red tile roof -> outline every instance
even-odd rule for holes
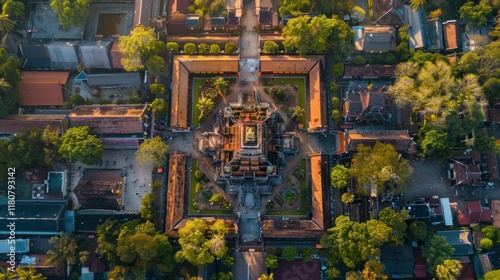
[[[490,223],[492,222],[492,210],[487,208],[486,208],[484,209],[483,209],[481,214],[480,219],[481,222]]]
[[[415,260],[415,266],[414,270],[415,278],[426,278],[427,263],[426,262],[423,258],[422,256],[421,249],[420,247],[414,247],[413,249]]]
[[[461,275],[458,278],[458,280],[474,280],[474,266],[470,259],[467,257],[466,257],[459,259],[459,260],[462,265]]]
[[[467,207],[468,205],[470,223],[472,224],[476,224],[479,223],[480,217],[482,212],[482,208],[479,200],[474,200],[476,201],[467,201]]]
[[[19,92],[20,96],[19,105],[22,106],[62,106],[64,101],[63,100],[62,85],[66,84],[70,72],[62,72],[22,71],[21,74],[22,79],[19,85]]]
[[[458,225],[461,226],[469,226],[470,224],[469,211],[467,203],[464,201],[458,201],[457,204],[457,215]]]
[[[110,50],[110,54],[112,67],[114,69],[123,69],[123,64],[122,66],[121,60],[123,56],[119,49],[119,42],[113,42],[112,46]]]

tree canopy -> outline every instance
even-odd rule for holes
[[[162,138],[157,136],[157,137],[151,139],[147,139],[140,145],[139,149],[135,153],[137,161],[141,166],[154,167],[162,166],[165,162],[167,155],[169,151],[169,147],[162,139]]]
[[[291,19],[283,30],[283,37],[286,39],[282,42],[286,52],[291,52],[295,51],[302,55],[312,52],[317,53],[325,51],[329,46],[343,54],[347,52],[350,48],[352,38],[354,37],[354,33],[350,27],[342,20],[336,16],[329,18],[323,15],[312,18],[308,16],[301,16]]]
[[[429,267],[430,274],[436,275],[436,272],[438,265],[444,264],[445,260],[451,259],[451,257],[455,250],[447,241],[445,237],[443,236],[434,235],[422,248],[422,257],[426,260]]]
[[[147,272],[167,272],[173,270],[173,250],[166,236],[157,232],[153,224],[148,221],[142,224],[135,220],[120,224],[116,221],[107,220],[97,228],[98,240],[98,246],[97,253],[107,259],[110,263],[112,268],[109,274],[112,279],[130,279],[124,276],[134,276],[143,275]],[[130,278],[133,279],[141,279],[139,278]]]
[[[496,270],[493,270],[488,272],[484,275],[482,279],[485,280],[493,280],[500,279],[500,269]]]
[[[350,174],[349,169],[341,165],[336,165],[332,170],[330,175],[331,181],[332,186],[339,189],[343,189],[343,188],[347,187],[350,179]]]
[[[407,227],[406,220],[409,216],[406,210],[399,212],[394,211],[391,207],[387,207],[380,211],[378,215],[379,216],[379,220],[383,222],[392,229],[392,233],[390,236],[390,241],[397,245],[403,244],[406,231]]]
[[[166,116],[168,113],[168,107],[164,99],[158,98],[156,98],[150,105],[150,110],[151,108],[152,112],[160,116]]]
[[[227,232],[227,228],[223,221],[219,220],[209,226],[205,220],[199,219],[195,219],[193,220],[189,220],[183,228],[179,229],[179,244],[181,245],[181,249],[175,255],[175,260],[178,262],[182,262],[186,260],[195,266],[202,267],[213,262],[217,258],[225,258],[228,250],[225,240],[225,236]],[[207,229],[211,230],[211,236],[209,239]]]
[[[0,100],[2,101],[0,104],[0,117],[3,117],[11,113],[19,99],[19,94],[17,89],[19,81],[21,80],[19,69],[19,60],[11,56],[8,56],[6,51],[4,48],[0,48]]]
[[[419,64],[412,62],[401,63],[396,69],[397,78],[395,84],[389,88],[389,92],[398,106],[409,105],[413,108],[414,116],[414,121],[420,125],[418,136],[425,156],[439,156],[443,158],[448,152],[448,148],[457,145],[460,136],[472,132],[481,126],[484,119],[484,113],[482,107],[485,103],[485,98],[477,77],[473,74],[466,74],[458,78],[450,65],[440,60],[433,61],[423,61]]]
[[[461,274],[462,265],[461,265],[460,261],[456,260],[449,259],[445,260],[444,260],[443,264],[438,265],[436,269],[436,276],[438,280],[453,280],[458,278]]]
[[[284,259],[288,261],[294,261],[297,255],[297,250],[295,247],[291,246],[286,246],[283,250],[282,255]]]
[[[400,192],[404,191],[408,182],[413,174],[413,170],[408,161],[400,158],[399,154],[391,144],[387,144],[376,142],[373,147],[358,144],[357,151],[353,158],[353,163],[350,170],[352,176],[356,177],[357,183],[357,187],[360,192],[365,195],[370,195],[372,186],[376,187],[378,194],[383,193],[387,188],[392,193]]]
[[[279,45],[274,41],[265,41],[264,44],[262,52],[265,54],[275,54],[279,52]]]
[[[126,71],[138,71],[144,69],[144,63],[150,58],[155,55],[158,55],[159,48],[157,47],[155,34],[154,34],[154,29],[140,25],[139,25],[130,31],[130,35],[120,36],[119,39],[119,49],[123,57],[121,61]],[[155,66],[156,59],[155,59],[149,63]]]
[[[61,27],[65,28],[76,27],[80,27],[85,25],[88,17],[90,9],[89,8],[90,0],[51,0],[50,6],[54,11],[57,15],[59,19]]]
[[[390,227],[378,220],[370,220],[365,223],[358,223],[350,220],[345,216],[338,216],[335,221],[335,227],[331,228],[327,230],[328,237],[322,238],[321,243],[328,250],[329,254],[328,261],[330,273],[337,263],[341,261],[349,269],[361,269],[366,261],[374,258],[380,255],[380,251],[379,247],[385,242],[389,241],[389,237],[392,231]]]
[[[473,1],[469,1],[462,5],[458,11],[461,19],[467,22],[472,25],[478,26],[482,26],[486,25],[491,17],[493,10],[488,0],[481,0],[477,5]]]
[[[59,152],[63,157],[72,161],[77,161],[81,162],[85,164],[95,164],[102,156],[104,147],[100,139],[96,136],[90,133],[90,128],[87,126],[82,126],[78,127],[73,127],[69,129],[63,134],[61,144],[59,148]]]

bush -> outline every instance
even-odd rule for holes
[[[140,97],[139,93],[135,92],[134,92],[129,99],[129,103],[134,104],[139,103],[140,101]]]
[[[279,52],[279,45],[274,41],[265,41],[264,44],[263,49],[263,53],[266,54],[275,54]]]
[[[351,60],[353,64],[359,66],[365,64],[365,60],[362,56],[358,55],[356,56]]]
[[[338,78],[338,77],[342,77],[344,73],[344,63],[340,62],[333,64],[332,71],[333,75]]]
[[[288,261],[294,261],[297,255],[297,250],[296,248],[291,246],[284,247],[282,255],[284,259]]]
[[[166,45],[166,49],[174,53],[177,53],[179,50],[179,44],[176,42],[168,42]]]
[[[205,175],[202,171],[198,170],[196,170],[195,173],[195,178],[199,181],[203,181],[205,177]]]
[[[227,43],[224,48],[225,53],[228,54],[234,54],[236,52],[237,48],[235,44],[233,43]]]
[[[331,93],[337,93],[338,91],[338,87],[337,83],[333,82],[332,81],[329,85],[329,89]]]
[[[332,114],[331,117],[333,122],[336,122],[340,120],[340,111],[338,110],[332,110]]]
[[[221,51],[220,47],[216,44],[212,44],[210,47],[210,54],[212,54],[216,55],[220,53]]]
[[[155,180],[151,183],[151,187],[153,191],[156,190],[161,189],[162,185],[163,185],[161,180]]]
[[[198,46],[198,52],[204,54],[209,53],[210,51],[210,46],[208,44],[204,43],[200,43]]]
[[[337,109],[339,107],[340,103],[338,98],[336,97],[332,97],[331,100],[331,105],[333,109]]]
[[[73,109],[74,104],[70,101],[67,101],[63,103],[63,109],[68,110],[69,110]]]
[[[480,245],[481,249],[489,250],[490,249],[493,247],[493,241],[490,239],[486,237],[482,239],[481,238]]]
[[[118,98],[115,102],[115,104],[120,105],[125,103],[123,99],[122,98]]]
[[[101,105],[104,105],[112,103],[109,101],[111,100],[105,99],[99,99],[98,103]]]
[[[86,99],[85,101],[85,105],[93,105],[94,104],[94,100],[92,99]]]
[[[164,85],[160,83],[152,83],[150,87],[151,93],[155,94],[156,96],[160,97],[164,95],[166,90]]]
[[[192,43],[187,43],[185,44],[183,49],[185,54],[191,55],[195,53],[196,51],[196,45]]]
[[[70,95],[70,102],[71,102],[75,105],[81,105],[85,104],[85,100],[81,95],[77,94],[74,94]]]
[[[306,262],[312,261],[314,256],[314,249],[310,248],[306,248],[301,251],[302,259]]]

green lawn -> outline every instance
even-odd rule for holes
[[[191,215],[224,215],[233,214],[233,209],[200,209],[200,212],[196,212],[198,211],[193,207],[193,203],[197,200],[196,195],[196,188],[197,178],[195,177],[195,173],[198,169],[199,171],[198,165],[198,161],[195,159],[191,159],[191,179],[189,193],[189,207],[188,214]]]
[[[311,204],[308,200],[309,193],[307,189],[307,182],[304,178],[304,180],[300,180],[300,187],[301,191],[300,195],[301,199],[300,209],[299,210],[293,209],[282,210],[276,209],[271,209],[266,211],[266,215],[293,215],[304,216],[308,214],[308,208],[309,210],[308,204]],[[306,163],[307,163],[306,159],[302,159],[300,168],[306,171]],[[277,194],[280,195],[282,194]]]
[[[196,128],[199,127],[199,118],[200,112],[196,107],[196,105],[200,97],[200,86],[202,86],[207,79],[205,78],[193,78],[193,85],[192,89],[193,89],[192,112],[192,126]]]
[[[303,77],[286,77],[274,76],[274,81],[275,85],[281,85],[282,81],[286,84],[291,85],[298,85],[299,89],[298,88],[299,98],[299,105],[300,107],[305,109],[306,110],[306,114],[307,116],[306,97],[305,87],[306,85],[306,79]],[[305,116],[301,118],[301,122],[304,126],[305,129],[306,125],[306,116]]]

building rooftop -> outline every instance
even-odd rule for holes
[[[84,68],[99,69],[111,69],[111,66],[108,54],[108,50],[110,49],[112,41],[85,41],[79,45],[80,54],[81,56],[82,64]]]
[[[69,76],[69,72],[49,72],[21,71],[21,76],[22,80],[19,84],[19,93],[20,97],[19,102],[19,106],[62,106],[64,101],[63,98],[62,85],[65,85]]]
[[[36,129],[42,131],[48,127],[54,131],[56,130],[62,133],[63,132],[63,128],[66,122],[66,117],[63,115],[51,115],[29,114],[23,115],[9,115],[5,117],[0,119],[0,133],[12,133],[10,134],[22,133],[29,130]]]
[[[123,191],[121,183],[121,171],[97,170],[86,170],[74,190],[79,206],[79,210],[108,210],[121,211],[121,192]]]
[[[357,146],[360,144],[372,146],[377,142],[392,144],[398,152],[413,153],[415,148],[415,144],[406,130],[401,130],[373,131],[359,131],[351,130],[347,132],[346,143],[346,150],[349,152],[353,152],[357,151]]]
[[[457,50],[461,48],[461,40],[460,27],[456,20],[450,20],[452,21],[447,21],[443,23],[442,24],[444,32],[444,41],[445,49],[448,50]]]
[[[165,220],[165,231],[169,236],[176,235],[176,232],[172,232],[176,225],[184,219],[184,196],[187,180],[186,181],[187,175],[187,155],[179,153],[173,153],[169,155],[169,167],[167,187],[167,193],[168,195],[165,203],[166,207],[165,211],[166,215]]]
[[[46,44],[46,49],[50,59],[52,69],[65,70],[77,70],[79,62],[77,53],[76,49],[77,43],[73,41],[57,41],[55,42],[51,42]]]
[[[436,234],[440,236],[444,236],[448,242],[455,250],[452,257],[459,257],[471,255],[473,252],[473,248],[472,244],[471,233],[469,229],[464,229],[460,230],[456,230],[436,231]]]

